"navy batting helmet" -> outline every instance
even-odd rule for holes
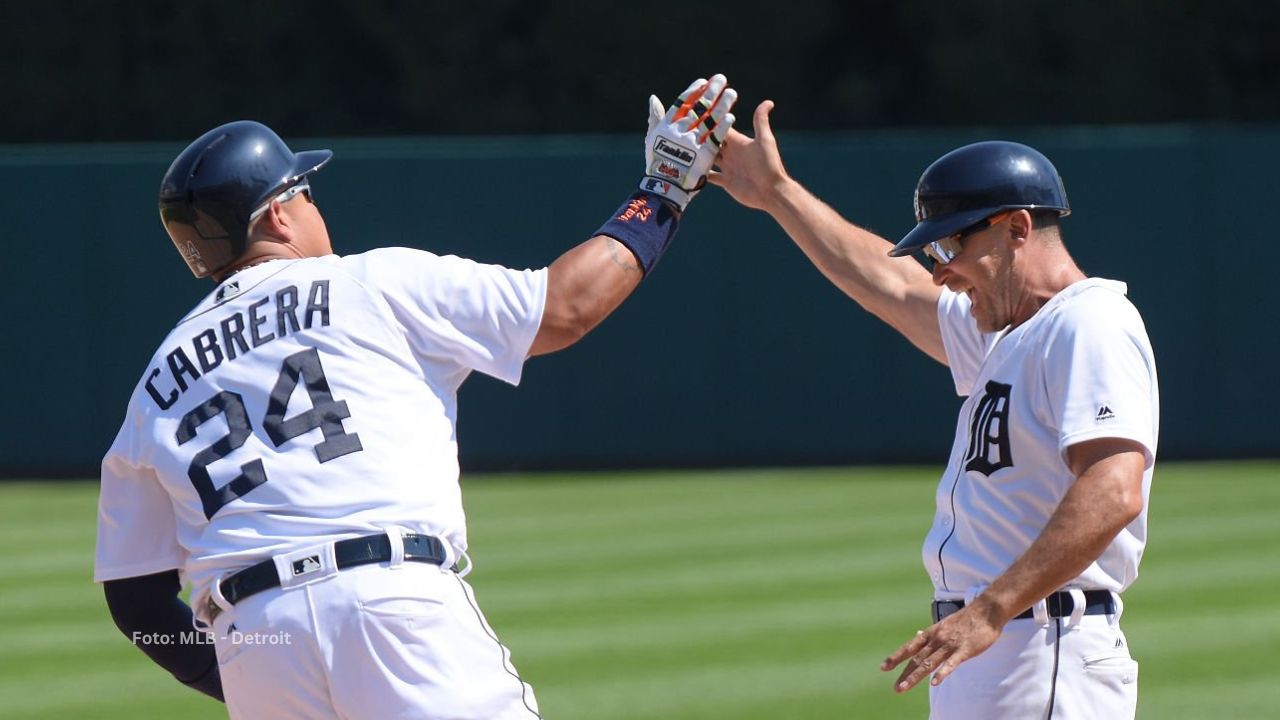
[[[164,176],[159,195],[161,222],[196,278],[207,277],[230,265],[245,249],[251,213],[291,186],[296,185],[331,159],[332,151],[318,150],[293,153],[278,135],[265,125],[252,121],[236,121],[214,128],[197,139],[178,155]]]
[[[931,242],[953,235],[999,212],[1010,209],[1055,210],[1062,216],[1069,214],[1070,210],[1062,180],[1051,162],[1042,154],[1029,146],[1007,141],[985,141],[964,146],[947,153],[932,163],[921,176],[915,192],[915,211],[918,224],[889,253],[896,257],[910,254]]]

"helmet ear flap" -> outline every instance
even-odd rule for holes
[[[210,276],[234,262],[244,250],[246,240],[237,240],[226,235],[225,230],[216,220],[202,213],[194,205],[183,203],[174,203],[161,206],[161,220],[175,247],[195,276],[201,278]]]

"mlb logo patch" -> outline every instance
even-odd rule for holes
[[[293,572],[295,577],[315,572],[321,570],[320,560],[319,556],[309,556],[293,562],[292,566]]]
[[[238,295],[240,291],[238,281],[231,281],[218,289],[215,299],[216,302],[220,302],[228,298]]]

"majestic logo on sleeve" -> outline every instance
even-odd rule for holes
[[[984,395],[977,404],[970,427],[970,440],[964,467],[965,471],[976,471],[988,476],[1000,469],[1013,466],[1009,436],[1009,412],[1011,385],[988,380]]]

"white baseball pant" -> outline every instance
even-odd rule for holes
[[[981,654],[962,663],[943,683],[930,689],[930,720],[1132,720],[1136,715],[1138,663],[1132,659],[1125,636],[1118,625],[1119,615],[1084,615],[1077,618],[1049,618],[1044,626],[1032,618],[1012,620],[1006,625],[998,641]]]
[[[385,562],[334,571],[322,578],[287,589],[277,588],[249,596],[214,618],[213,629],[228,710],[232,720],[336,720],[409,718],[499,720],[540,718],[532,688],[518,676],[508,653],[482,614],[469,584],[454,572],[431,564],[407,562],[392,566]]]

